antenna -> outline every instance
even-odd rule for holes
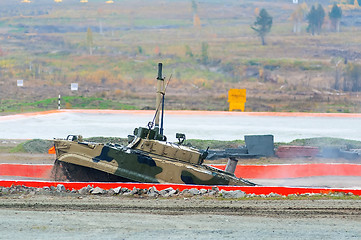
[[[161,119],[160,134],[163,135],[163,127],[164,117],[164,113],[165,97],[165,93],[168,86],[171,78],[172,77],[172,73],[164,89],[163,95],[162,98],[162,110]]]

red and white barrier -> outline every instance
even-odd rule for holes
[[[242,177],[246,179],[269,178],[292,178],[316,176],[361,176],[361,165],[353,164],[296,164],[292,165],[238,165],[235,173],[237,177]],[[146,189],[155,186],[159,191],[170,187],[181,190],[194,188],[201,189],[210,189],[215,186],[179,184],[131,183],[113,182],[65,182],[21,180],[0,180],[0,186],[6,187],[10,187],[14,185],[20,185],[30,187],[38,187],[38,188],[56,186],[59,184],[64,184],[65,188],[70,190],[74,189],[78,190],[89,185],[95,187],[99,187],[105,189],[120,187],[125,187],[129,189],[138,188]],[[257,194],[255,195],[275,193],[282,195],[311,193],[324,193],[339,192],[352,193],[355,195],[361,195],[361,189],[335,188],[313,188],[291,187],[235,186],[216,186],[221,190],[231,191],[232,190],[241,190],[248,194]],[[0,164],[0,176],[10,176],[27,177],[45,179],[49,179],[51,171],[53,165],[10,164]],[[224,170],[225,165],[212,165]]]
[[[303,177],[324,176],[361,176],[361,165],[357,164],[344,164],[322,163],[318,163],[316,164],[292,164],[270,165],[237,165],[235,172],[235,176],[247,179],[265,179],[288,178],[299,178]],[[219,168],[223,170],[225,169],[225,165],[210,165]]]
[[[235,176],[247,179],[266,179],[289,178],[295,178],[319,176],[361,176],[361,164],[344,164],[322,163],[316,164],[292,164],[270,165],[237,165],[235,172]],[[49,179],[51,171],[53,165],[47,164],[35,165],[37,164],[0,164],[0,176],[14,176],[36,178]],[[222,164],[217,165],[209,165],[224,170],[226,165]]]

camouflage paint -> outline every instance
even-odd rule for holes
[[[202,161],[200,152],[195,149],[177,145],[173,143],[169,144],[155,140],[142,139],[137,141],[138,144],[128,145],[131,147],[120,147],[116,146],[92,143],[64,140],[55,140],[54,144],[57,151],[57,160],[66,162],[81,166],[92,168],[127,179],[138,182],[151,183],[179,183],[190,184],[213,185],[255,185],[245,180],[236,178],[233,174],[228,173],[221,170],[199,164],[193,163]]]

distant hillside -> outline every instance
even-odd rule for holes
[[[69,98],[65,107],[130,109],[145,109],[154,108],[154,94],[157,62],[163,62],[166,79],[171,78],[167,93],[167,109],[228,110],[227,93],[230,88],[247,88],[246,111],[295,111],[318,112],[361,112],[361,101],[357,94],[361,86],[361,26],[361,8],[343,8],[340,33],[332,31],[328,17],[333,1],[318,1],[324,8],[326,17],[320,35],[313,36],[306,31],[308,25],[306,15],[302,18],[300,32],[296,34],[293,30],[294,23],[290,18],[299,6],[288,0],[270,1],[219,1],[187,1],[175,0],[135,1],[125,0],[107,4],[101,0],[82,3],[75,1],[54,2],[47,0],[38,0],[30,3],[22,3],[18,1],[1,1],[0,6],[0,95],[1,111],[26,111],[56,108],[58,94]],[[264,7],[273,18],[272,30],[266,37],[267,46],[262,46],[260,40],[250,26],[255,22],[257,14]],[[70,83],[79,83],[79,91],[70,91]],[[15,83],[20,79],[24,79],[24,87],[17,87]],[[314,1],[305,1],[308,11]]]

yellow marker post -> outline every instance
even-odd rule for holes
[[[238,110],[244,111],[245,107],[246,97],[246,89],[230,89],[228,93],[229,111]]]

